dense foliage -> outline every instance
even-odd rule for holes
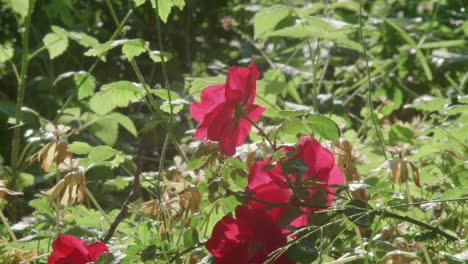
[[[85,1],[67,0],[0,0],[0,233],[0,263],[8,263],[262,263],[467,263],[468,127],[468,3],[456,0],[330,1],[284,0],[218,1],[182,0]]]

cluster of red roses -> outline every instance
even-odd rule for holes
[[[250,196],[249,202],[243,206],[238,206],[235,211],[235,216],[225,215],[214,227],[211,238],[206,242],[206,247],[215,258],[217,264],[236,263],[262,263],[271,257],[272,252],[286,245],[289,231],[285,226],[301,227],[307,225],[310,213],[318,208],[330,205],[335,191],[330,186],[343,184],[343,176],[336,164],[333,154],[310,136],[303,136],[296,146],[283,146],[279,149],[284,153],[285,158],[278,160],[267,158],[254,164],[250,169],[246,191]],[[243,144],[251,128],[251,122],[257,121],[263,113],[264,108],[253,104],[256,93],[256,79],[260,76],[254,61],[248,68],[232,67],[228,73],[226,84],[210,86],[201,91],[201,102],[193,102],[189,112],[200,125],[193,136],[198,139],[218,141],[221,154],[234,155],[236,146]],[[286,254],[281,254],[273,263],[291,263]]]

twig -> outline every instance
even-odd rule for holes
[[[101,240],[105,243],[107,243],[113,235],[116,229],[128,211],[128,207],[130,203],[134,201],[137,196],[138,192],[140,188],[140,177],[142,169],[141,154],[142,156],[142,148],[143,144],[140,140],[139,150],[138,148],[137,154],[134,160],[137,167],[135,172],[133,181],[132,188],[126,200],[122,206],[119,212],[110,226],[106,234]]]

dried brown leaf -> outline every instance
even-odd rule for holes
[[[50,201],[54,200],[62,195],[60,203],[64,206],[68,206],[76,202],[82,203],[83,202],[86,190],[86,179],[83,173],[79,172],[71,172],[65,176],[62,180],[53,187],[44,193],[49,196]]]
[[[411,161],[409,161],[410,166],[411,165],[413,177],[416,187],[417,185],[420,189],[421,188],[420,181],[420,175],[419,170],[415,163]]]

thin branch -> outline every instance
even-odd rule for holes
[[[119,212],[111,224],[109,229],[106,234],[101,240],[105,243],[107,243],[113,235],[116,229],[125,216],[128,211],[129,204],[133,202],[137,196],[140,188],[140,177],[142,170],[142,165],[141,158],[143,145],[141,140],[139,146],[136,156],[134,160],[137,167],[135,172],[133,176],[134,176],[132,187],[127,199],[122,206]]]

